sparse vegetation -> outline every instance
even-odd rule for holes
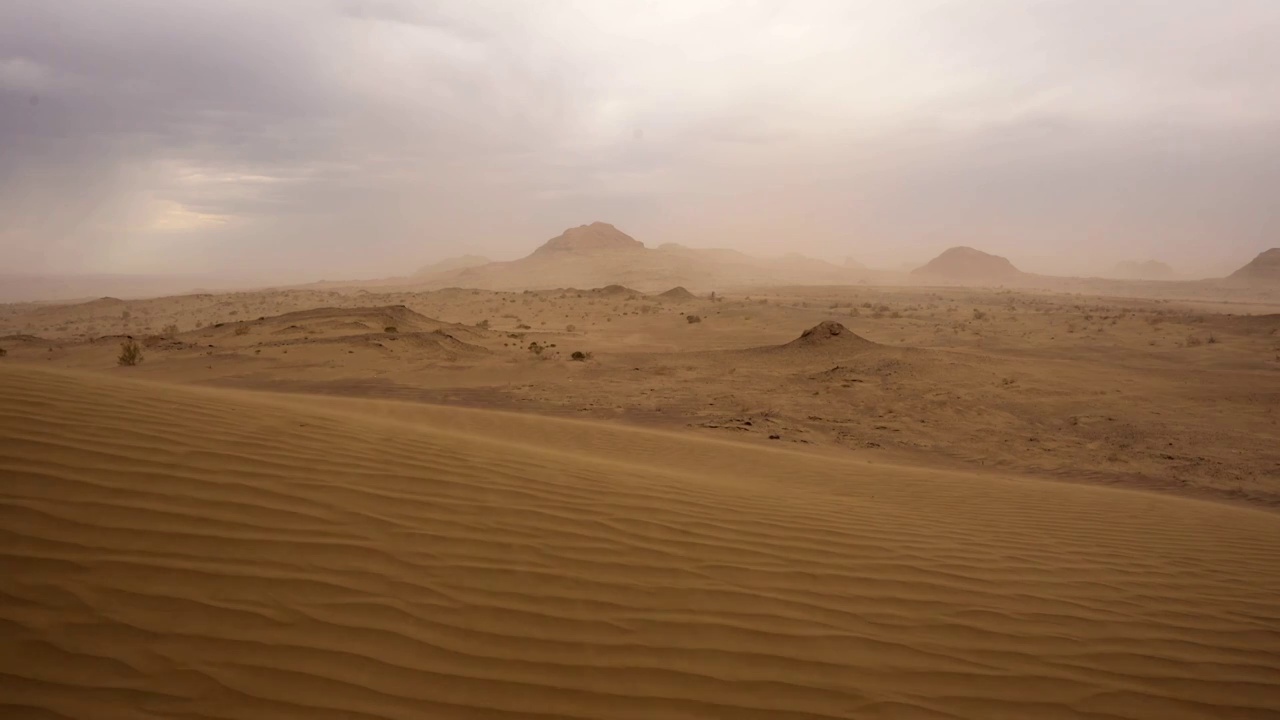
[[[131,338],[121,343],[120,348],[120,352],[117,358],[118,365],[128,367],[135,366],[143,360],[142,348]]]
[[[4,357],[7,356],[7,350],[3,348],[0,348],[0,357]]]
[[[476,323],[476,326],[481,329],[486,329],[486,330],[490,328],[490,320],[486,319]]]
[[[697,315],[691,314],[686,316],[687,323],[692,324],[698,323],[702,322],[702,318]]]
[[[247,335],[250,331],[250,327],[245,324],[241,324],[236,327],[234,331],[234,336],[240,336]]]
[[[178,326],[173,323],[165,325],[162,329],[161,334],[166,337],[173,337],[180,333]]]
[[[576,326],[572,324],[568,324],[565,329],[567,333],[568,332],[572,333],[576,331],[577,330]]]
[[[395,326],[388,326],[384,328],[384,332],[388,334],[393,334],[398,333],[398,328]]]
[[[1186,347],[1197,347],[1203,345],[1204,341],[1199,337],[1195,335],[1189,335],[1186,339],[1185,343]]]
[[[571,359],[575,361],[585,361],[593,357],[592,353],[588,352],[576,351],[571,354]]]
[[[536,341],[532,341],[528,347],[529,352],[533,353],[535,355],[542,355],[546,348]]]

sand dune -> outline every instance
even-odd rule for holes
[[[265,397],[8,366],[0,369],[0,554],[6,579],[0,603],[0,711],[5,717],[380,718],[576,717],[581,718],[1271,718],[1280,707],[1280,516],[1259,511],[1110,489],[904,469],[589,423],[389,403]]]

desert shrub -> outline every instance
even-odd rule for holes
[[[489,329],[490,325],[490,320],[486,319],[477,323],[476,326],[481,329]]]
[[[395,326],[388,326],[384,328],[384,332],[389,334],[393,334],[398,333],[398,328]]]
[[[5,357],[7,354],[7,350],[3,348],[0,348],[0,357]]]
[[[686,316],[687,323],[692,324],[698,323],[702,322],[702,318],[700,316],[691,314]]]
[[[250,331],[249,325],[238,325],[234,331],[234,335],[239,336],[247,335]]]
[[[528,351],[536,355],[540,355],[544,352],[545,348],[537,342],[535,341],[530,343],[528,347]]]
[[[179,333],[179,329],[177,325],[173,323],[170,323],[162,328],[161,334],[167,337],[173,337]]]
[[[522,323],[517,325],[517,329],[520,330],[529,330],[533,328],[531,326],[527,324]]]
[[[131,314],[129,310],[124,310],[121,314],[121,319],[127,321],[131,318]]]
[[[568,324],[565,329],[566,331],[571,333],[576,331],[576,326],[572,324]]]
[[[1197,336],[1193,335],[1189,335],[1186,340],[1186,347],[1196,347],[1201,345],[1205,342]]]
[[[120,352],[117,359],[118,365],[123,366],[135,366],[144,360],[141,348],[133,339],[129,339],[121,343],[120,348]]]
[[[584,361],[592,358],[592,353],[588,352],[576,351],[571,354],[571,359],[575,361]]]
[[[977,308],[973,308],[973,319],[978,320],[983,320],[987,318],[987,313]]]
[[[1216,344],[1219,342],[1213,334],[1210,334],[1206,341],[1209,344]]]

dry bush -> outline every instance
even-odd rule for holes
[[[576,351],[571,354],[571,359],[575,361],[585,361],[593,357],[591,352]]]
[[[490,329],[490,321],[487,319],[477,322],[476,326],[481,329]]]
[[[142,348],[131,338],[120,344],[120,351],[117,360],[119,366],[135,366],[143,360]]]
[[[1187,338],[1185,343],[1186,347],[1196,347],[1200,346],[1204,344],[1203,340],[1197,336],[1193,335],[1189,335]]]
[[[178,326],[174,323],[170,323],[162,328],[161,334],[167,337],[171,337],[175,336],[180,332]]]
[[[565,329],[566,331],[571,333],[576,331],[576,326],[572,324],[568,324]]]
[[[987,313],[977,308],[973,308],[973,320],[983,320],[987,318]]]
[[[240,336],[247,335],[250,331],[249,325],[238,325],[234,331],[234,336]]]
[[[395,326],[388,326],[384,328],[384,332],[389,334],[393,334],[398,333],[398,328]]]
[[[7,354],[7,350],[3,348],[0,348],[0,357],[5,357]]]
[[[686,316],[687,323],[692,324],[698,323],[702,322],[702,318],[700,316],[691,314]]]

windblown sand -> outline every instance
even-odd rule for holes
[[[917,469],[605,424],[388,402],[262,396],[237,390],[189,388],[10,364],[0,367],[0,573],[0,716],[8,718],[973,718],[1276,718],[1280,709],[1280,514],[1110,488]]]

